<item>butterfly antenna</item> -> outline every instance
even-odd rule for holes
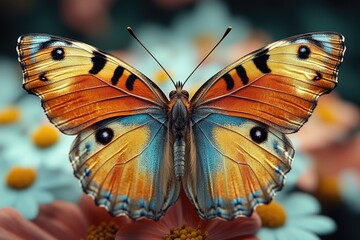
[[[174,81],[171,77],[170,75],[162,65],[155,57],[144,45],[139,39],[136,35],[131,27],[127,27],[128,32],[132,35],[135,39],[150,55],[158,64],[163,70],[172,82],[176,88],[176,85]]]
[[[183,87],[188,80],[193,74],[200,66],[208,57],[216,48],[229,33],[232,29],[232,27],[230,26],[228,26],[220,40],[218,42],[210,51],[202,60],[195,68],[186,79],[183,84]]]

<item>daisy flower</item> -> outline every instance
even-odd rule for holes
[[[154,54],[157,59],[163,66],[175,83],[179,81],[184,82],[189,75],[199,63],[197,51],[197,47],[192,44],[189,40],[184,37],[179,38],[175,38],[171,32],[171,30],[163,28],[157,25],[149,24],[139,28],[138,33],[145,45],[150,46],[149,50]],[[138,44],[132,46],[130,51],[131,57],[127,57],[129,63],[143,73],[158,85],[165,94],[168,94],[175,87],[165,72]],[[201,85],[221,68],[218,64],[212,62],[205,65],[201,65],[186,84],[186,89],[189,90],[191,97]]]
[[[310,195],[303,193],[295,192],[297,193],[290,193],[286,191],[284,192],[279,192],[273,201],[267,205],[257,206],[256,211],[260,216],[263,225],[257,235],[262,240],[284,240],[293,239],[296,235],[296,239],[317,240],[321,239],[317,236],[334,232],[336,228],[335,222],[330,218],[319,214],[320,210],[320,206],[317,200]]]
[[[128,224],[117,232],[116,238],[117,240],[126,239],[147,239],[151,240],[170,239],[214,239],[218,240],[233,239],[241,240],[242,239],[258,239],[254,236],[260,225],[260,221],[256,213],[251,217],[241,217],[231,221],[212,220],[208,221],[200,219],[193,206],[184,194],[181,194],[180,199],[167,212],[164,217],[157,222],[149,220],[142,220]]]
[[[360,185],[360,134],[356,134],[340,142],[330,144],[326,147],[311,151],[311,155],[314,160],[314,165],[312,169],[312,176],[310,176],[313,180],[313,189],[312,193],[324,204],[328,206],[336,206],[343,202],[343,200],[348,203],[350,196],[355,196],[359,193],[360,189],[354,190]],[[352,183],[351,186],[347,186],[348,181],[349,182],[355,181],[355,178],[359,180],[357,183]],[[349,187],[353,188],[354,191],[349,196]],[[346,175],[350,172],[352,173],[348,176]]]
[[[295,150],[295,155],[292,164],[291,170],[286,176],[284,188],[285,191],[289,191],[293,190],[297,187],[304,191],[308,192],[312,192],[316,188],[316,184],[317,180],[314,174],[314,165],[315,165],[313,157],[309,154],[298,150],[299,145],[296,138],[293,138],[293,135],[289,135],[290,138]]]
[[[198,63],[196,59],[196,55],[193,46],[189,45],[187,47],[183,47],[167,45],[167,46],[152,47],[152,52],[156,53],[157,59],[162,62],[164,67],[171,77],[175,82],[180,81],[184,82],[187,77]],[[167,94],[174,89],[174,85],[166,74],[157,64],[154,60],[149,57],[144,57],[135,59],[132,65],[136,66],[147,76],[158,85],[165,94]],[[219,66],[214,64],[208,64],[208,65],[199,67],[192,77],[186,84],[185,89],[189,91],[191,97],[199,87],[209,78],[219,70]],[[180,46],[185,44],[184,42]]]
[[[343,201],[349,209],[350,209],[357,213],[360,213],[360,177],[358,173],[353,170],[349,169],[349,170],[345,171],[341,174],[339,183],[340,195]]]
[[[227,27],[231,24],[234,29],[223,42],[219,50],[213,52],[207,60],[200,66],[187,83],[185,89],[190,90],[190,97],[207,80],[229,63],[239,58],[243,55],[264,45],[262,35],[258,34],[255,36],[248,22],[244,19],[231,16],[229,11],[223,3],[215,1],[199,3],[194,10],[176,18],[170,29],[153,24],[146,24],[138,28],[136,32],[146,46],[150,46],[149,49],[169,73],[175,82],[180,81],[184,82],[187,77],[204,57],[215,45],[220,38]],[[175,88],[166,74],[150,56],[134,42],[130,50],[135,55],[130,61],[130,63],[159,85],[159,86],[166,94]],[[207,24],[210,18],[212,25]]]
[[[299,144],[298,149],[301,151],[311,151],[325,147],[330,144],[343,141],[343,139],[348,137],[360,123],[360,111],[356,106],[349,102],[343,100],[334,92],[330,93],[330,94],[323,96],[319,99],[317,107],[309,120],[298,132],[293,135],[297,140]]]
[[[197,56],[197,62],[201,61],[215,45],[218,41],[227,27],[231,26],[233,29],[223,41],[216,51],[211,54],[204,64],[216,64],[220,66],[219,70],[223,67],[249,53],[262,47],[271,42],[271,38],[263,31],[253,28],[252,24],[245,18],[237,16],[233,16],[230,12],[229,7],[224,4],[220,1],[204,1],[199,3],[193,11],[178,16],[174,22],[172,38],[185,40],[195,47]]]
[[[0,161],[2,157],[2,151],[9,145],[13,143],[13,138],[15,138],[17,133],[19,133],[21,129],[19,128],[18,124],[21,118],[21,110],[14,102],[18,101],[21,97],[24,92],[21,87],[21,72],[18,66],[18,64],[5,58],[0,58],[0,70],[1,74],[0,83],[2,87],[0,89]]]
[[[28,135],[37,128],[40,122],[47,121],[40,103],[37,97],[29,95],[20,95],[17,99],[11,102],[6,102],[6,104],[1,104],[0,109],[0,159],[2,158],[5,150],[10,149],[15,149],[16,152],[20,148],[23,146],[19,143],[19,140],[23,140]],[[4,82],[5,89],[13,84],[10,82],[14,82],[19,79],[8,79],[8,81]],[[17,88],[21,89],[21,83],[18,83]]]
[[[304,175],[305,176],[309,168],[312,164],[312,159],[306,154],[299,152],[295,150],[295,154],[294,158],[292,162],[291,170],[290,172],[286,174],[285,182],[284,186],[284,190],[291,190],[295,188],[295,186],[299,186],[299,184],[301,185],[303,180],[302,180]],[[295,149],[296,149],[296,143],[295,145]]]
[[[223,42],[221,47],[210,56],[210,61],[215,61],[221,63],[228,63],[229,59],[234,60],[231,56],[238,58],[242,56],[244,52],[233,52],[232,46],[247,39],[252,34],[253,30],[251,24],[247,19],[236,16],[232,16],[227,6],[222,1],[202,1],[197,4],[195,9],[191,12],[184,13],[178,15],[174,22],[172,37],[176,39],[187,39],[192,45],[196,46],[198,55],[198,61],[202,59],[217,42],[227,27],[232,26],[233,30],[226,38]],[[242,46],[246,49],[246,45]]]
[[[33,219],[37,216],[39,209],[39,205],[50,203],[55,199],[55,197],[51,190],[62,189],[68,184],[65,178],[64,180],[63,172],[56,169],[50,169],[43,165],[35,167],[30,164],[20,164],[14,159],[1,159],[0,178],[1,178],[0,185],[0,208],[7,207],[12,207],[16,209],[26,218]]]
[[[296,152],[293,162],[292,169],[286,176],[285,185],[282,191],[278,192],[272,201],[266,205],[261,205],[256,208],[255,212],[257,212],[261,218],[262,226],[257,235],[261,240],[282,240],[293,239],[295,235],[297,239],[318,240],[320,238],[316,235],[328,234],[336,230],[336,225],[334,221],[326,216],[319,215],[320,211],[320,205],[316,198],[308,194],[300,192],[293,192],[295,188],[303,185],[304,178],[306,178],[308,170],[312,164],[312,159],[306,154],[300,152]],[[295,140],[294,145],[295,149],[297,149],[298,144]]]
[[[0,110],[0,162],[3,158],[3,152],[9,147],[13,146],[13,145],[22,135],[18,123],[20,116],[20,112],[18,108],[14,106],[9,106]]]
[[[88,196],[83,195],[78,205],[65,201],[55,201],[50,204],[40,206],[40,213],[34,220],[30,221],[25,218],[15,210],[11,208],[6,208],[0,209],[0,227],[1,237],[5,239],[45,239],[49,240],[62,239],[72,240],[87,239],[113,239],[118,229],[128,224],[131,221],[125,217],[111,217],[106,210],[95,205],[93,200]]]
[[[18,86],[21,86],[21,82],[22,76],[21,71],[17,62],[10,60],[6,58],[0,57],[0,70],[1,74],[0,83],[2,87],[0,89],[0,112],[6,108],[12,105],[12,103],[21,97],[24,93],[23,89]],[[1,119],[0,122],[1,124]]]
[[[15,102],[16,109],[12,111],[6,111],[3,116],[12,122],[5,124],[0,122],[0,129],[1,133],[0,140],[0,163],[1,167],[0,172],[0,195],[2,196],[0,200],[0,207],[12,207],[18,210],[25,218],[32,219],[36,217],[38,213],[40,205],[49,203],[57,199],[64,199],[72,201],[77,201],[81,194],[81,188],[72,173],[71,165],[68,160],[68,153],[72,139],[63,135],[45,119],[44,113],[40,106],[39,102],[32,97],[26,96]]]
[[[77,180],[73,175],[73,171],[68,158],[68,154],[73,138],[60,133],[46,118],[38,99],[31,96],[25,96],[17,104],[20,114],[20,121],[7,131],[8,136],[2,140],[10,139],[2,149],[0,155],[0,159],[7,159],[20,165],[30,166],[36,168],[41,167],[62,173],[62,180],[64,183],[62,188],[57,187],[52,189],[55,199],[62,199],[72,201],[77,201],[82,193],[81,189]],[[4,130],[9,127],[3,126]]]

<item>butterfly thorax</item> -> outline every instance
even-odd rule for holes
[[[171,91],[169,95],[170,99],[169,108],[169,116],[170,124],[174,138],[174,162],[175,174],[178,180],[180,180],[184,174],[185,154],[185,136],[188,128],[189,122],[189,93],[182,89],[181,83],[177,83],[176,90]]]

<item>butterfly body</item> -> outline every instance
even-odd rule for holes
[[[31,93],[38,95],[49,119],[64,133],[77,135],[69,154],[75,175],[80,181],[84,191],[92,196],[97,204],[105,207],[112,215],[126,215],[135,220],[143,218],[160,219],[179,196],[182,187],[202,218],[230,220],[240,216],[249,216],[257,205],[270,202],[275,193],[282,188],[286,174],[291,168],[294,149],[285,134],[296,132],[307,120],[315,108],[318,97],[336,87],[338,71],[345,49],[343,36],[337,33],[319,32],[295,36],[275,42],[238,60],[213,76],[191,98],[181,82],[176,84],[168,99],[158,86],[140,72],[122,61],[87,44],[65,38],[42,34],[30,34],[19,37],[17,49],[24,76],[24,88]]]
[[[170,103],[169,120],[171,124],[171,128],[174,140],[174,144],[173,148],[174,154],[174,169],[176,178],[179,180],[183,177],[185,168],[185,161],[186,141],[185,137],[186,137],[188,130],[190,126],[189,106],[189,93],[185,90],[183,90],[181,82],[177,82],[176,86],[176,90],[171,91],[169,95],[170,99]]]

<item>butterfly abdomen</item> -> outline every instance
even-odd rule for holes
[[[175,174],[177,179],[180,180],[184,174],[185,162],[185,142],[184,138],[185,136],[188,116],[186,107],[185,106],[180,99],[177,99],[173,107],[171,112],[172,120],[172,126],[173,136],[175,137],[174,144],[174,168]]]
[[[171,102],[170,103],[171,109],[170,111],[171,125],[174,138],[174,169],[176,178],[179,180],[184,176],[185,162],[185,138],[187,130],[189,123],[188,98],[188,94],[186,91],[182,90],[180,84],[176,91],[175,89],[173,93],[170,93]]]
[[[175,140],[174,145],[174,169],[176,178],[180,181],[184,174],[185,164],[185,141],[182,139],[179,138]]]

